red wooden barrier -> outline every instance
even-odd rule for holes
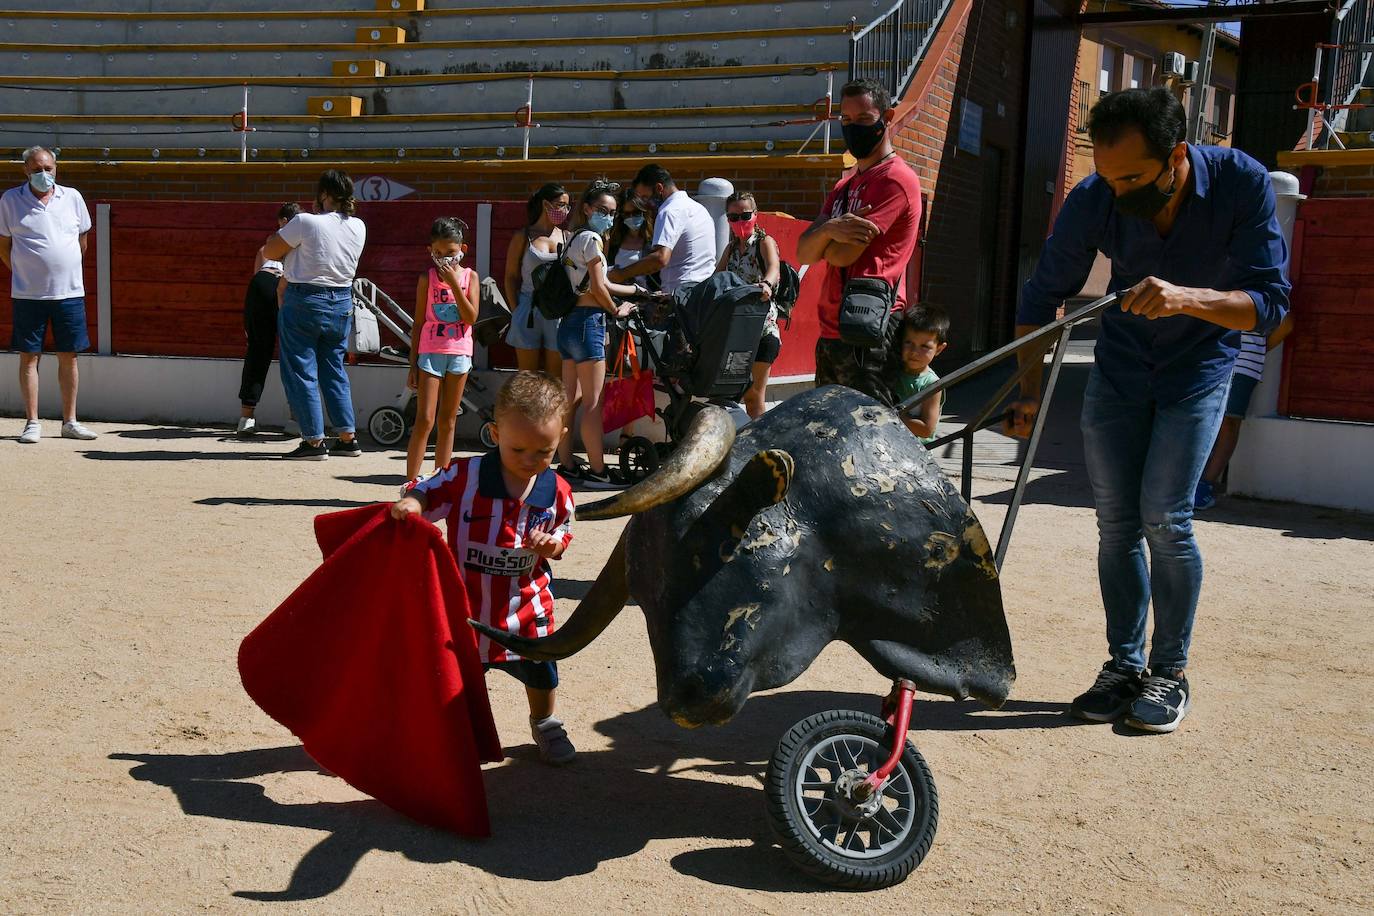
[[[1292,259],[1294,331],[1285,343],[1279,412],[1287,416],[1353,421],[1374,422],[1374,312],[1374,199],[1310,199],[1302,203],[1295,226]]]

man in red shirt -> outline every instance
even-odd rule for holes
[[[890,405],[894,403],[892,387],[899,370],[898,354],[893,344],[900,316],[889,319],[884,345],[869,348],[852,345],[840,340],[838,317],[844,283],[853,278],[883,278],[896,290],[894,312],[902,312],[907,299],[903,279],[916,245],[921,212],[920,186],[916,174],[894,150],[889,129],[895,116],[888,90],[875,80],[862,79],[849,82],[841,89],[840,122],[846,145],[858,162],[854,173],[839,183],[827,197],[819,217],[798,241],[798,259],[805,264],[827,264],[826,286],[819,308],[821,334],[815,350],[816,385],[839,384],[852,387]]]

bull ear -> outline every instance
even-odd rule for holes
[[[732,553],[753,518],[761,511],[779,503],[787,496],[795,473],[795,461],[788,452],[778,449],[770,449],[756,453],[745,465],[732,482],[724,488],[694,525],[693,529],[709,539],[723,538],[719,551],[721,558]]]

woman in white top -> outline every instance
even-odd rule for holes
[[[563,357],[563,380],[569,403],[568,431],[559,445],[560,471],[569,480],[582,482],[586,487],[605,489],[619,485],[605,464],[603,447],[602,400],[606,371],[605,347],[608,317],[628,317],[632,306],[618,304],[612,296],[632,296],[637,290],[633,286],[611,283],[607,278],[605,240],[616,218],[618,185],[598,179],[584,192],[579,209],[579,225],[563,256],[571,285],[580,294],[575,307],[561,322],[557,341]],[[571,420],[580,396],[583,414],[579,431],[588,456],[588,465],[580,470],[572,463]]]
[[[355,216],[354,183],[344,171],[330,169],[317,182],[314,214],[300,213],[269,238],[262,251],[266,258],[283,261],[286,282],[278,323],[281,376],[289,403],[301,429],[302,443],[284,458],[322,460],[328,457],[356,457],[362,453],[356,438],[350,383],[343,365],[352,321],[351,286],[366,238],[365,224]],[[339,440],[327,449],[325,445],[322,398]]]
[[[267,259],[261,247],[255,257],[254,274],[246,292],[243,318],[247,343],[239,391],[241,414],[236,431],[239,436],[251,436],[257,433],[255,410],[261,396],[276,346],[280,285],[283,281],[284,266],[280,261]],[[279,230],[301,211],[298,204],[291,202],[282,205],[277,212],[277,225]]]
[[[570,210],[569,195],[560,184],[548,183],[538,189],[527,201],[527,226],[512,237],[507,253],[503,287],[509,304],[515,303],[506,342],[516,350],[518,369],[537,370],[541,369],[555,378],[561,377],[561,358],[557,348],[558,319],[545,318],[532,304],[533,286],[532,273],[538,265],[556,260],[559,246],[567,243],[568,235],[561,227],[567,220]]]
[[[746,410],[751,418],[756,419],[764,413],[768,375],[780,352],[781,340],[777,309],[771,302],[780,278],[780,257],[776,242],[757,224],[757,202],[749,191],[737,191],[727,199],[727,218],[731,232],[730,240],[717,265],[717,272],[728,270],[737,274],[747,283],[760,285],[764,301],[770,301],[770,307],[761,341],[752,366],[752,382],[743,399]]]

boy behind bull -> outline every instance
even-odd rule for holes
[[[395,519],[417,513],[433,523],[445,518],[449,544],[462,571],[473,618],[499,629],[531,639],[554,632],[554,602],[549,561],[561,558],[570,543],[574,504],[570,485],[549,467],[565,428],[566,398],[562,384],[537,371],[517,372],[498,393],[494,413],[496,449],[482,456],[456,459],[444,469],[414,484],[391,508]],[[486,669],[501,668],[526,684],[532,734],[544,762],[561,765],[572,761],[576,752],[560,721],[553,717],[558,676],[556,663],[528,661],[479,635],[479,648]]]

